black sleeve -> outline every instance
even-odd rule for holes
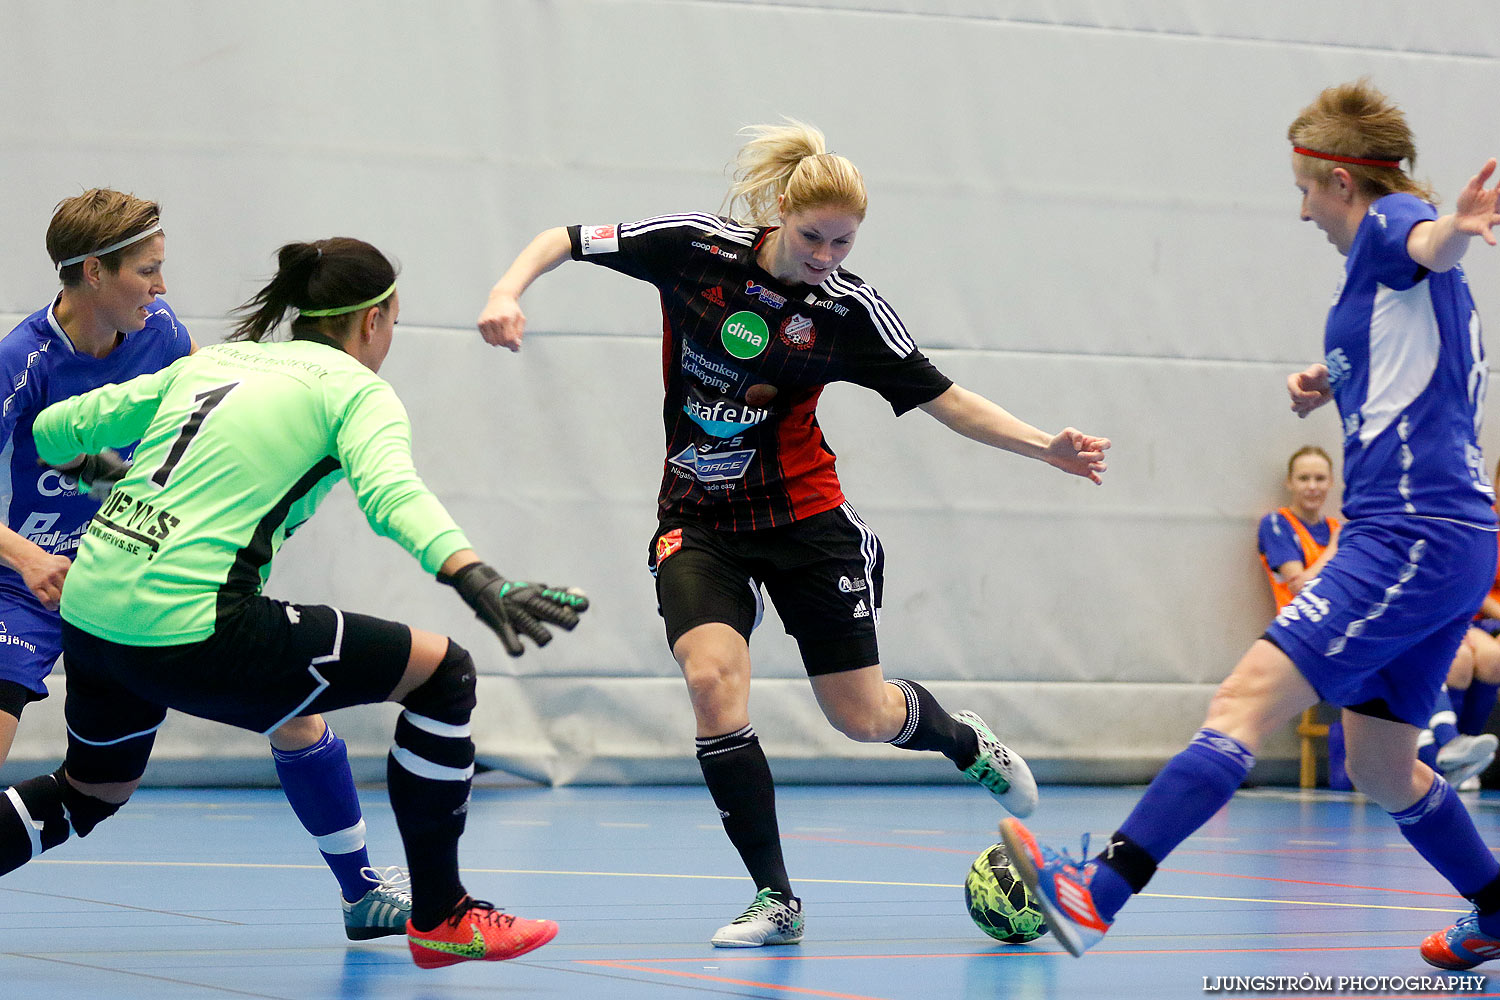
[[[939,396],[953,384],[918,348],[889,304],[870,286],[858,282],[847,283],[848,292],[842,300],[849,303],[852,336],[848,338],[845,380],[878,391],[890,404],[898,416]]]
[[[649,218],[638,222],[578,225],[568,226],[572,258],[604,266],[635,278],[657,284],[673,275],[688,251],[692,239],[702,239],[701,231],[693,222],[693,214]]]

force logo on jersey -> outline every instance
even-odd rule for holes
[[[755,454],[754,449],[735,450],[726,452],[702,452],[692,445],[669,459],[670,464],[687,471],[700,482],[720,482],[740,479],[744,476]]]
[[[608,225],[586,225],[580,227],[581,253],[585,255],[619,252],[617,229],[614,224]]]

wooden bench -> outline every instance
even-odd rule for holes
[[[1313,788],[1317,786],[1317,749],[1315,741],[1321,739],[1326,741],[1330,726],[1326,723],[1318,722],[1316,708],[1308,708],[1302,714],[1295,731],[1300,740],[1300,788]]]

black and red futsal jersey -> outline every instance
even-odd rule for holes
[[[660,517],[686,517],[717,530],[740,531],[779,526],[833,509],[844,502],[832,453],[818,425],[814,409],[824,386],[838,380],[877,390],[899,415],[935,398],[952,385],[917,348],[894,311],[868,284],[838,268],[817,286],[782,283],[755,263],[756,251],[772,228],[751,228],[707,213],[685,213],[629,223],[568,227],[573,258],[598,264],[653,284],[660,291],[664,321],[664,416],[667,452],[659,505]]]

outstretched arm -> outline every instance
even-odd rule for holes
[[[519,297],[537,277],[555,268],[571,256],[571,243],[565,226],[543,231],[521,252],[491,290],[487,303],[477,321],[478,329],[486,342],[495,346],[503,346],[514,352],[520,349],[525,330],[525,316],[519,305]]]
[[[1497,210],[1497,195],[1500,185],[1487,189],[1483,186],[1496,170],[1497,161],[1491,157],[1476,176],[1471,178],[1459,195],[1453,212],[1434,221],[1420,223],[1413,227],[1407,238],[1407,251],[1415,262],[1433,272],[1445,272],[1458,264],[1468,247],[1470,238],[1477,235],[1491,245],[1497,244],[1492,229],[1500,220]]]
[[[957,433],[990,446],[1043,461],[1062,471],[1100,483],[1106,467],[1103,454],[1112,444],[1107,438],[1089,436],[1070,427],[1052,436],[1024,422],[985,397],[954,384],[933,400],[920,406],[923,410]]]

